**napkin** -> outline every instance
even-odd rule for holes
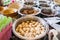
[[[60,18],[58,17],[50,17],[48,18],[44,18],[48,24],[59,32],[60,32],[60,25],[56,23],[60,22]]]
[[[60,18],[58,17],[50,17],[48,18],[44,18],[47,22],[47,23],[52,25],[53,24],[58,23],[56,22],[60,22]]]

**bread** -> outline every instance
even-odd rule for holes
[[[12,8],[19,9],[19,7],[20,7],[18,3],[15,2],[11,4],[7,7]]]

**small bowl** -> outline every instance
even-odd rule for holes
[[[50,8],[52,7],[48,4],[43,4],[43,3],[39,5],[41,8],[41,9],[46,8]]]
[[[18,10],[18,14],[23,15],[21,16],[28,15],[37,15],[42,11],[38,8],[34,7],[31,7],[38,12],[37,13],[29,14],[24,14],[20,12],[22,8],[26,8],[27,7],[23,7]],[[29,7],[28,6],[28,8],[29,8]]]
[[[39,1],[39,4],[43,4],[41,3],[45,4],[48,2],[45,1]]]
[[[36,3],[32,2],[25,2],[24,5],[26,7],[32,7],[36,5]]]
[[[12,17],[17,15],[16,11],[17,13],[17,9],[12,8],[4,7],[4,10],[2,12],[3,15]],[[9,14],[3,12],[7,10],[8,10],[10,12],[11,10],[15,12],[12,13],[7,13]]]
[[[12,30],[13,28],[13,33],[19,38],[28,40],[31,39],[32,40],[39,39],[45,36],[49,29],[49,27],[45,21],[43,19],[36,16],[27,15],[27,16],[22,17],[18,19],[14,22],[13,26]],[[15,29],[16,29],[17,25],[21,22],[29,20],[32,20],[30,19],[35,20],[36,20],[44,25],[45,29],[45,32],[44,32],[40,35],[37,37],[33,38],[29,38],[22,36],[18,33],[17,33]]]
[[[44,13],[42,12],[43,9],[41,9],[41,14],[46,16],[55,16],[55,10],[53,10],[49,8],[45,8],[44,10],[46,11],[47,10],[47,12]],[[48,10],[50,10],[50,12]],[[50,13],[50,12],[52,12]],[[49,13],[49,14],[48,14]]]

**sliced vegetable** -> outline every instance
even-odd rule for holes
[[[5,28],[12,20],[12,18],[8,17],[8,18],[5,16],[1,17],[0,18],[0,33],[4,27]]]

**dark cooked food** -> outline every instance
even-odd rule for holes
[[[31,2],[26,2],[23,4],[29,5],[33,5],[35,3]]]
[[[46,3],[46,1],[39,1],[39,3]]]
[[[47,4],[41,4],[38,6],[47,7],[51,7]]]
[[[38,12],[32,8],[23,8],[19,11],[23,14],[33,14]]]
[[[52,14],[52,10],[50,9],[43,9],[40,11],[44,14],[51,15]]]

